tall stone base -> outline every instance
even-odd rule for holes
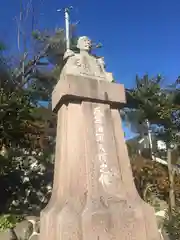
[[[53,93],[52,98],[53,110],[57,112],[58,116],[54,181],[52,196],[48,205],[41,213],[40,240],[130,240],[160,240],[153,208],[142,201],[137,192],[134,184],[130,162],[126,148],[119,110],[122,103],[125,103],[125,93],[123,85],[88,79],[72,76],[67,76],[66,79],[58,82]]]

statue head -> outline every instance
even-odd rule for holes
[[[91,41],[88,37],[84,36],[83,36],[79,38],[77,44],[77,48],[81,49],[80,50],[89,52],[91,49],[92,45]]]

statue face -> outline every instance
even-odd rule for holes
[[[88,51],[90,51],[92,46],[91,41],[88,37],[80,37],[78,41],[77,47],[81,50]]]

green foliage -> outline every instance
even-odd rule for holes
[[[47,188],[47,186],[51,186],[52,178],[52,162],[48,163],[46,162],[50,157],[53,151],[53,144],[49,144],[49,140],[46,141],[49,146],[49,154],[44,148],[44,139],[49,138],[48,126],[47,121],[51,122],[52,111],[47,110],[42,114],[42,107],[40,108],[38,104],[39,96],[39,92],[36,92],[36,88],[32,93],[33,85],[32,77],[37,66],[37,63],[42,56],[43,55],[36,57],[37,61],[30,60],[25,63],[25,72],[23,77],[22,72],[22,65],[21,60],[15,70],[9,63],[7,58],[3,58],[3,62],[0,62],[0,106],[1,110],[0,115],[0,187],[2,196],[0,200],[0,213],[15,212],[19,214],[27,212],[30,213],[39,212],[46,203],[49,198],[50,192]],[[49,100],[51,89],[46,83],[45,87],[48,88],[49,94],[46,99]],[[24,88],[24,84],[30,80],[32,81]],[[6,150],[6,155],[2,153],[3,148]],[[38,75],[40,83],[41,78]]]
[[[28,135],[33,134],[33,128],[38,131],[38,128],[35,129],[35,127],[33,123],[35,119],[33,117],[33,111],[34,107],[32,105],[30,96],[24,92],[16,90],[17,89],[13,86],[3,86],[0,91],[0,106],[1,110],[0,115],[0,139],[1,147],[3,143],[10,146],[14,146],[16,144],[23,146],[30,146],[30,140]]]
[[[135,138],[130,139],[126,141],[127,151],[128,149],[128,154],[131,159],[135,159],[133,158],[135,157],[139,154],[138,151],[138,142],[140,138],[139,137],[135,137]]]
[[[28,152],[25,154],[23,150],[13,149],[15,150],[9,153],[8,159],[1,157],[0,161],[1,160],[0,164],[1,168],[0,181],[1,196],[0,203],[0,213],[12,212],[18,214],[39,214],[41,209],[46,205],[51,193],[52,180],[53,176],[53,163],[51,160],[51,152],[49,149],[49,154],[45,152],[44,155],[42,152],[39,157],[39,150],[35,154]]]
[[[140,113],[139,116],[139,121],[144,121],[145,119],[149,119],[149,121],[153,121],[154,122],[158,120],[159,120],[158,115],[160,107],[163,105],[165,99],[164,98],[165,96],[160,93],[161,88],[160,84],[162,79],[158,76],[157,78],[149,79],[148,75],[146,75],[142,78],[138,78],[140,77],[136,76],[136,86],[130,91],[129,92],[130,98],[131,96],[131,101],[133,101],[133,104],[136,104],[136,106]],[[128,102],[130,109],[131,107],[131,102],[129,103]]]
[[[1,215],[0,218],[0,232],[6,231],[7,229],[14,228],[18,222],[22,221],[24,218],[23,216],[15,215],[8,214],[6,215]]]
[[[174,208],[171,214],[171,218],[167,212],[166,217],[164,223],[164,227],[169,236],[171,240],[179,240],[180,238],[180,208],[178,207]]]
[[[147,74],[142,78],[136,77],[136,86],[132,89],[127,91],[127,101],[126,110],[127,116],[130,115],[129,119],[132,119],[131,124],[134,124],[136,129],[138,124],[142,126],[146,119],[148,119],[151,125],[153,124],[157,125],[155,133],[159,135],[159,137],[166,141],[167,145],[173,142],[179,142],[179,136],[177,133],[180,129],[180,123],[179,119],[180,115],[180,107],[177,103],[178,96],[179,94],[175,87],[173,90],[162,86],[162,79],[160,75],[155,78],[149,78]],[[132,113],[133,113],[135,117],[131,117]],[[137,113],[136,117],[134,113]]]

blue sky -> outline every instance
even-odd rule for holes
[[[133,86],[136,73],[142,75],[147,73],[151,76],[161,73],[165,78],[165,82],[169,83],[175,80],[180,73],[180,0],[171,0],[153,0],[149,1],[145,0],[113,0],[109,1],[95,0],[88,1],[82,0],[50,0],[33,0],[37,18],[36,20],[37,28],[44,29],[44,28],[53,29],[58,26],[64,26],[63,14],[56,12],[56,9],[70,5],[74,6],[71,15],[71,21],[81,20],[78,29],[78,35],[87,35],[96,42],[102,42],[103,48],[97,52],[104,56],[107,64],[108,70],[113,72],[117,81],[124,84],[128,88]],[[16,48],[16,26],[14,18],[18,15],[19,9],[19,0],[7,0],[3,2],[3,8],[0,15],[0,39],[6,40],[11,47],[12,53]]]

